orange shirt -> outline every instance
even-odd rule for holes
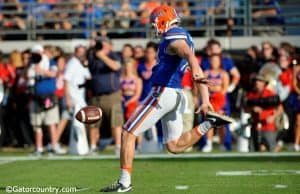
[[[261,125],[261,130],[275,131],[276,130],[275,123],[276,122],[268,123],[267,124],[266,119],[270,116],[274,115],[275,113],[275,108],[269,108],[267,109],[263,109],[259,116],[259,122],[260,122],[262,126]],[[276,94],[270,90],[266,88],[265,88],[261,94],[256,92],[249,92],[247,96],[248,99],[257,99],[267,97],[275,96]]]

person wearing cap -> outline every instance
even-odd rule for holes
[[[246,110],[252,114],[252,135],[251,133],[253,144],[255,151],[265,151],[267,148],[269,151],[273,151],[276,145],[276,138],[277,132],[276,134],[275,118],[277,114],[276,109],[278,102],[273,103],[259,103],[262,99],[266,102],[270,99],[273,99],[277,97],[276,93],[271,90],[267,88],[268,83],[268,79],[263,75],[258,74],[254,80],[255,82],[253,90],[247,94],[247,104]]]
[[[29,107],[30,113],[30,120],[34,130],[35,134],[35,142],[36,146],[35,155],[40,156],[43,152],[43,135],[42,126],[44,125],[48,127],[50,138],[50,147],[49,151],[58,154],[66,153],[63,149],[61,149],[56,139],[56,125],[59,121],[59,112],[55,97],[56,84],[55,79],[57,73],[57,69],[55,64],[51,64],[49,56],[45,55],[44,47],[40,45],[35,45],[31,50],[32,53],[30,65],[27,75],[29,79],[28,85],[31,89],[33,97]]]
[[[95,47],[88,55],[88,64],[92,77],[90,84],[90,88],[92,93],[92,97],[89,102],[90,105],[101,107],[103,111],[103,116],[100,122],[90,125],[89,126],[90,150],[91,154],[97,152],[97,145],[100,136],[99,131],[100,126],[103,133],[103,135],[107,135],[111,132],[115,142],[115,151],[117,155],[120,149],[121,137],[121,131],[124,119],[122,110],[121,101],[120,81],[121,71],[121,64],[120,59],[116,53],[112,51],[112,44],[110,40],[106,37],[102,37],[96,41]]]

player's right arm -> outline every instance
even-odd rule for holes
[[[186,59],[188,62],[192,72],[193,79],[198,88],[198,91],[199,89],[202,100],[202,104],[198,110],[195,112],[198,113],[202,110],[205,114],[209,109],[213,110],[213,108],[209,100],[209,96],[208,89],[207,85],[203,83],[207,83],[206,79],[203,72],[198,63],[198,61],[193,52],[184,39],[179,39],[172,42],[171,42],[167,49],[167,53],[173,55],[177,55],[181,57]]]

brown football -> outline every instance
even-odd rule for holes
[[[102,112],[101,108],[94,106],[86,106],[81,109],[76,113],[75,118],[79,121],[85,124],[91,124],[99,121],[102,117]]]

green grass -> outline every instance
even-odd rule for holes
[[[296,175],[279,175],[257,176],[216,176],[216,172],[220,171],[265,170],[300,170],[300,157],[283,157],[281,158],[244,158],[240,159],[236,158],[216,159],[160,159],[136,160],[134,164],[133,177],[134,193],[153,194],[180,194],[184,193],[203,194],[289,194],[300,194],[300,174]],[[33,161],[18,161],[11,163],[0,165],[0,193],[6,193],[4,187],[17,185],[29,187],[32,186],[46,187],[44,186],[61,187],[70,187],[90,188],[87,190],[78,193],[98,193],[99,188],[110,183],[118,178],[119,168],[119,160],[35,160]],[[176,190],[176,185],[188,185],[188,190]],[[287,185],[287,188],[277,189],[274,187],[276,184]]]

